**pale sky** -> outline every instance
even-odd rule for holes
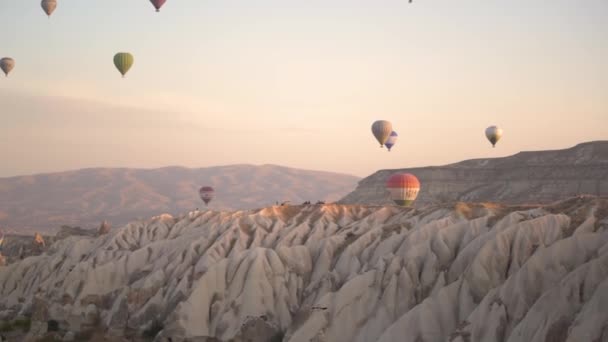
[[[49,21],[36,0],[0,0],[0,57],[14,57],[17,65],[8,78],[0,77],[0,177],[92,167],[158,167],[170,165],[197,167],[232,164],[271,164],[340,172],[365,176],[379,169],[439,165],[474,158],[506,156],[524,150],[558,149],[593,140],[608,140],[608,0],[416,0],[411,4],[404,0],[169,0],[158,14],[147,0],[62,1]],[[401,137],[390,153],[378,147],[369,127],[377,119],[389,120]],[[114,68],[111,58],[121,50],[133,53],[136,62],[124,80]],[[484,128],[498,124],[506,133],[494,150],[484,137]]]

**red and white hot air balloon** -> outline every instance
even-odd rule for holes
[[[414,175],[407,173],[400,173],[392,175],[387,181],[385,186],[390,193],[390,197],[397,205],[404,206],[410,206],[416,199],[420,190],[420,182]]]
[[[199,195],[206,205],[208,205],[208,204],[214,197],[215,192],[213,188],[209,186],[204,186],[199,189]]]

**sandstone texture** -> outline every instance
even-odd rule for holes
[[[411,209],[388,206],[335,205],[276,206],[255,210],[227,212],[195,211],[179,216],[163,215],[125,225],[100,236],[71,236],[54,242],[46,251],[0,268],[0,318],[7,320],[28,316],[39,335],[48,330],[47,321],[55,319],[66,341],[89,331],[103,332],[109,340],[133,339],[146,335],[157,341],[320,341],[336,342],[555,341],[608,341],[608,200],[592,196],[582,196],[546,205],[511,206],[488,203],[459,203]]]

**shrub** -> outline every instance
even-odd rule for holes
[[[164,327],[162,323],[156,320],[154,320],[150,326],[151,327],[149,327],[143,331],[142,335],[144,338],[153,339]]]
[[[87,329],[89,330],[84,330],[79,332],[75,334],[75,340],[78,341],[88,341],[92,339],[95,332],[93,329]]]
[[[5,321],[3,321],[1,325],[0,323],[0,332],[10,332],[14,330],[14,329],[13,325],[9,322]]]
[[[285,334],[284,332],[279,332],[273,336],[270,341],[271,342],[282,342]]]
[[[48,328],[47,330],[50,332],[55,332],[59,331],[59,322],[55,320],[50,320],[47,322]]]
[[[16,320],[14,323],[14,326],[22,329],[23,332],[29,332],[29,331],[31,327],[31,320],[27,318],[23,319]]]
[[[56,335],[50,334],[51,335],[47,335],[37,340],[37,342],[58,342],[62,341],[62,339]]]

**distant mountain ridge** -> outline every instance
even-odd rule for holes
[[[133,220],[164,213],[176,214],[205,207],[198,195],[199,186],[212,185],[216,191],[216,197],[208,207],[215,210],[234,210],[260,208],[279,202],[288,201],[295,203],[320,200],[335,201],[353,189],[359,177],[331,172],[303,170],[273,165],[258,166],[242,164],[203,168],[189,168],[172,166],[155,169],[93,168],[71,171],[5,178],[0,178],[0,228],[6,231],[30,233],[37,230],[47,232],[58,229],[62,225],[80,226],[84,228],[97,228],[102,220],[107,220],[114,226],[119,226]]]
[[[515,204],[520,203],[548,203],[580,194],[589,194],[599,196],[608,196],[608,141],[595,141],[580,144],[568,149],[558,150],[521,152],[511,156],[499,158],[468,160],[448,165],[390,170],[381,170],[362,180],[354,191],[339,201],[344,204],[368,204],[383,205],[392,203],[385,188],[385,182],[391,174],[398,172],[414,173],[421,182],[421,190],[415,205],[453,201],[498,202]]]

